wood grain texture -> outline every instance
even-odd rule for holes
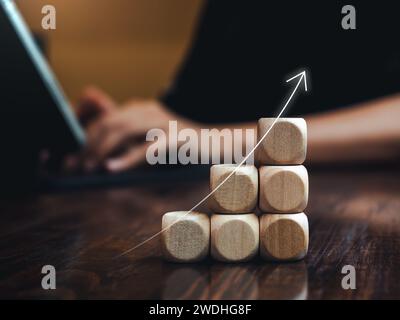
[[[257,164],[262,165],[272,164],[281,165],[288,165],[301,164],[305,161],[307,145],[307,128],[305,120],[301,118],[280,118],[275,124],[256,150],[256,158]],[[276,118],[261,118],[258,122],[257,133],[258,141],[262,138],[269,129]]]
[[[306,207],[308,202],[309,186],[308,172],[305,167],[301,165],[295,166],[264,166],[259,169],[260,182],[259,205],[261,211],[267,213],[295,213],[302,212]]]
[[[214,259],[225,262],[240,262],[250,260],[258,254],[259,242],[259,224],[258,217],[254,214],[229,215],[213,214],[211,217],[211,254]]]
[[[295,214],[263,214],[260,218],[260,251],[261,257],[267,260],[278,261],[293,261],[303,259],[307,253],[309,240],[309,229],[307,216],[303,213],[299,213]]]
[[[207,214],[196,212],[187,213],[187,211],[175,211],[164,214],[162,220],[162,230],[167,229],[161,234],[162,249],[164,258],[170,261],[177,262],[196,262],[204,259],[209,254],[210,232],[210,220]]]
[[[396,299],[400,297],[400,250],[400,170],[387,166],[368,167],[365,171],[360,166],[340,169],[330,167],[326,169],[309,168],[310,197],[307,209],[311,232],[308,253],[303,261],[287,263],[271,263],[263,261],[258,257],[246,263],[235,264],[219,263],[212,259],[190,264],[171,263],[163,260],[159,237],[123,256],[119,255],[159,231],[161,218],[165,212],[191,207],[209,192],[208,175],[201,181],[170,181],[132,185],[125,188],[97,189],[0,199],[0,298],[5,299],[162,299]],[[53,264],[57,271],[57,290],[43,290],[40,285],[42,278],[41,269],[44,264]],[[343,290],[341,284],[343,276],[340,269],[347,264],[355,266],[357,274],[357,290]],[[203,212],[208,208],[204,206],[198,209]]]
[[[254,211],[258,198],[258,172],[255,166],[247,165],[243,165],[219,188],[213,193],[209,199],[209,206],[212,211],[219,213],[248,213]],[[210,170],[210,192],[216,189],[218,185],[228,177],[237,166],[238,165],[223,164],[221,165],[213,165]]]

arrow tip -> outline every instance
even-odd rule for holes
[[[307,92],[308,90],[307,81],[307,77],[305,69],[304,71],[303,71],[299,73],[287,80],[286,81],[287,83],[299,77],[300,77],[298,84],[303,80],[304,82],[305,91]]]

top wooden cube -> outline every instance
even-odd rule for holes
[[[301,118],[280,118],[275,124],[256,150],[256,157],[258,165],[298,165],[303,163],[306,157],[307,141],[307,128],[305,120]],[[262,138],[269,129],[276,118],[261,118],[258,122],[258,142]]]

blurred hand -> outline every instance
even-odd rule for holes
[[[116,103],[106,94],[100,90],[94,87],[88,87],[83,93],[78,103],[77,110],[77,115],[81,122],[84,127],[88,126],[92,121],[96,121],[100,118],[108,115],[117,110]]]
[[[177,116],[155,100],[133,100],[119,107],[108,95],[95,88],[88,88],[84,93],[79,103],[77,112],[82,123],[87,130],[87,146],[82,157],[71,157],[67,160],[66,169],[75,169],[80,163],[88,172],[102,167],[112,172],[122,171],[136,166],[144,162],[147,148],[149,144],[145,140],[146,133],[151,129],[156,128],[163,129],[168,136],[168,125],[170,120],[178,121],[178,131],[184,128],[190,128],[199,131],[199,124]],[[400,132],[398,122],[400,115],[400,95],[385,97],[327,113],[307,116],[308,128],[308,160],[312,163],[331,163],[357,161],[379,161],[399,159],[399,150]],[[222,129],[248,128],[255,129],[256,124],[252,122],[240,124],[213,124],[213,128]],[[241,141],[243,150],[247,150],[245,140]],[[221,158],[225,150],[221,149]],[[206,128],[206,124],[202,124],[202,128]],[[220,139],[219,134],[214,139]]]
[[[82,158],[83,166],[86,171],[92,171],[102,167],[112,172],[117,172],[129,169],[145,162],[146,152],[149,142],[145,142],[145,136],[150,129],[159,128],[167,132],[169,120],[177,120],[180,126],[193,127],[194,124],[185,119],[179,118],[174,114],[166,109],[162,104],[155,100],[145,100],[135,99],[128,102],[117,108],[116,103],[104,93],[99,90],[94,88],[87,89],[82,98],[78,107],[78,114],[87,131],[87,146]]]

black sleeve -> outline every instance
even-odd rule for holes
[[[376,15],[375,5],[364,1],[356,7],[360,17],[360,27],[353,31],[343,30],[338,23],[341,18],[341,1],[272,1],[208,0],[205,4],[192,46],[172,86],[161,99],[170,109],[184,116],[201,122],[216,123],[250,121],[263,117],[276,116],[293,85],[284,82],[297,71],[307,69],[310,91],[306,94],[298,94],[285,115],[296,116],[336,109],[397,92],[399,87],[398,81],[400,73],[399,42],[393,41],[400,24],[394,4],[389,5],[382,15]]]
[[[192,46],[173,83],[167,92],[161,97],[161,101],[170,109],[188,118],[205,123],[234,123],[248,121],[253,121],[264,116],[273,116],[278,105],[276,99],[282,97],[286,89],[282,84],[282,72],[285,72],[277,61],[288,61],[282,56],[290,50],[279,50],[274,49],[281,46],[280,42],[285,43],[287,38],[281,35],[283,30],[278,33],[269,33],[275,28],[276,20],[277,4],[266,3],[262,1],[250,2],[239,0],[208,0],[205,4],[197,29]]]
[[[165,94],[160,98],[163,103],[172,110],[180,114],[198,121],[211,122],[221,121],[220,117],[214,113],[222,113],[217,106],[225,103],[221,101],[222,92],[224,91],[221,85],[227,83],[224,79],[227,75],[224,68],[227,50],[229,50],[230,35],[234,17],[233,10],[235,6],[220,0],[210,0],[205,3],[195,35],[193,44],[173,83]]]

